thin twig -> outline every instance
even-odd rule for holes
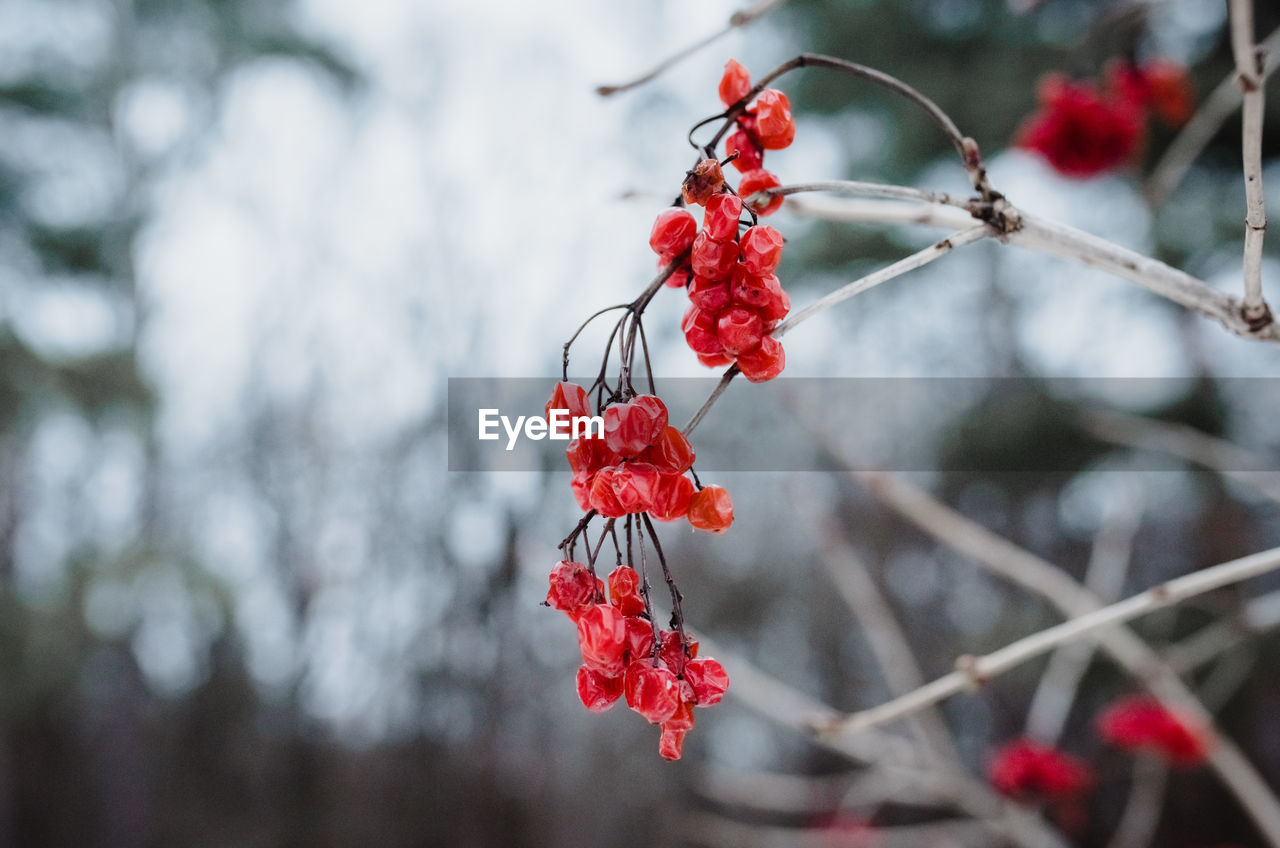
[[[1263,296],[1261,274],[1262,249],[1266,226],[1266,217],[1262,169],[1262,146],[1265,82],[1262,63],[1254,40],[1253,0],[1229,0],[1231,40],[1238,82],[1242,92],[1242,152],[1246,199],[1246,219],[1243,267],[1244,285],[1242,316],[1252,327],[1261,328],[1274,322]]]
[[[677,51],[660,62],[649,71],[628,82],[612,85],[601,85],[596,88],[596,94],[606,97],[633,89],[651,81],[670,68],[736,29],[744,27],[765,14],[776,6],[780,5],[786,0],[762,0],[754,5],[733,13],[724,27]]]
[[[957,659],[957,670],[911,692],[873,708],[844,716],[818,728],[822,733],[836,735],[850,734],[909,715],[955,694],[983,686],[999,675],[1058,646],[1075,642],[1104,630],[1219,588],[1241,582],[1280,569],[1280,548],[1274,548],[1172,579],[1122,601],[1092,611],[1030,635],[994,652],[978,657],[965,656]]]
[[[1108,848],[1146,848],[1154,837],[1162,810],[1169,767],[1165,760],[1153,753],[1141,752],[1134,759],[1132,781],[1127,802],[1120,821],[1108,844]]]
[[[1156,209],[1163,205],[1181,183],[1195,161],[1230,117],[1241,106],[1242,96],[1237,73],[1232,72],[1202,102],[1194,115],[1169,145],[1154,168],[1143,189],[1143,193],[1150,207]],[[1259,46],[1264,55],[1263,80],[1270,76],[1278,65],[1273,55],[1280,49],[1280,28],[1276,28]]]

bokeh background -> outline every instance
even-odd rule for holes
[[[802,50],[832,53],[891,71],[933,97],[988,151],[994,183],[1021,205],[1153,254],[1237,292],[1244,206],[1234,117],[1163,208],[1149,210],[1141,195],[1146,166],[1086,182],[1068,182],[1009,144],[1046,70],[1095,75],[1107,59],[1131,52],[1189,63],[1202,92],[1229,73],[1224,4],[1207,0],[1113,3],[1078,0],[791,0],[637,90],[602,100],[593,87],[626,79],[727,21],[731,1],[451,3],[441,0],[3,0],[0,4],[0,846],[672,846],[700,842],[690,817],[710,809],[749,824],[820,825],[839,813],[830,797],[782,820],[728,804],[706,789],[710,777],[747,773],[842,776],[842,763],[732,701],[702,716],[679,765],[658,760],[655,731],[624,710],[591,716],[576,703],[574,634],[562,617],[539,606],[557,543],[576,519],[565,472],[446,473],[447,377],[555,377],[562,342],[585,314],[636,293],[653,273],[646,232],[690,164],[687,127],[718,109],[714,87],[730,55],[758,73]],[[1275,376],[1280,349],[1245,342],[1132,286],[1059,262],[983,244],[825,314],[787,339],[788,376],[1173,377],[1157,395],[1125,399],[1134,411],[1189,423],[1275,455],[1274,383],[1227,379]],[[1054,620],[1048,610],[938,547],[832,473],[723,474],[738,507],[734,532],[713,539],[666,531],[692,626],[794,686],[841,709],[872,705],[888,693],[818,560],[805,510],[837,515],[907,625],[926,674],[945,672],[955,654],[992,648]],[[1043,409],[973,410],[938,450],[1075,453],[1077,470],[1066,474],[914,475],[953,505],[1079,575],[1114,499],[1143,504],[1128,589],[1280,543],[1276,503],[1190,467],[1156,473],[1060,424],[1060,404]],[[800,124],[795,146],[769,158],[785,182],[850,177],[964,192],[951,149],[911,108],[841,77],[802,73],[785,78]],[[782,211],[775,220],[791,240],[780,276],[798,304],[929,242],[930,230],[820,223]],[[1280,783],[1280,640],[1252,638],[1218,705],[1222,721],[1273,784]],[[1103,845],[1122,805],[1129,765],[1088,731],[1093,713],[1129,685],[1104,661],[1092,666],[1064,743],[1102,775],[1076,839]],[[1170,846],[1257,844],[1241,813],[1204,772],[1175,774],[1158,842]],[[1019,728],[1038,665],[945,708],[971,769]],[[660,377],[703,374],[677,333],[681,297],[656,300],[647,330]],[[1140,625],[1159,644],[1236,610],[1253,585]],[[1268,194],[1280,198],[1280,103],[1273,94],[1265,143]],[[888,824],[903,813],[872,807],[839,815]],[[1273,237],[1264,271],[1275,300],[1280,269]],[[1260,34],[1280,24],[1280,9],[1258,3]],[[706,427],[743,426],[712,411]],[[1153,134],[1147,165],[1169,140]]]

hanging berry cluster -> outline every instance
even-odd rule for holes
[[[1037,153],[1063,175],[1082,179],[1131,164],[1140,155],[1145,143],[1147,118],[1152,115],[1172,128],[1188,120],[1194,108],[1194,92],[1186,69],[1171,62],[1157,60],[1141,65],[1124,62],[1109,63],[1101,81],[1072,81],[1060,73],[1043,77],[1036,92],[1041,107],[1019,130],[1016,145]]]
[[[757,223],[757,216],[771,214],[783,201],[777,195],[746,209],[751,220],[743,221],[744,199],[780,184],[776,177],[761,167],[765,150],[786,148],[794,138],[795,126],[786,94],[767,88],[743,109],[735,124],[738,128],[725,142],[732,164],[743,172],[736,194],[726,183],[720,161],[706,157],[687,173],[680,199],[690,206],[703,206],[702,227],[687,209],[677,207],[662,211],[652,227],[649,243],[663,267],[689,252],[666,285],[686,288],[691,304],[681,324],[687,342],[704,366],[719,367],[734,363],[750,382],[764,382],[777,377],[786,366],[783,345],[770,335],[790,310],[790,299],[774,273],[780,261],[785,240],[777,230]],[[730,59],[719,86],[720,99],[730,108],[751,96],[751,86],[745,67]]]
[[[796,131],[786,94],[772,89],[754,90],[743,66],[730,60],[719,86],[727,132],[730,116],[736,130],[726,141],[730,161],[743,173],[736,193],[727,183],[712,145],[699,148],[701,158],[685,176],[677,204],[661,213],[650,232],[650,247],[659,255],[659,275],[636,300],[592,314],[564,346],[563,375],[546,405],[547,420],[560,409],[572,420],[592,417],[592,398],[604,430],[575,434],[567,449],[572,491],[585,515],[560,545],[563,556],[550,575],[546,605],[564,612],[577,625],[582,664],[577,673],[578,695],[587,709],[601,712],[623,698],[630,708],[661,728],[659,751],[665,759],[679,759],[686,734],[693,725],[693,708],[715,705],[727,689],[728,679],[720,662],[698,656],[698,643],[686,634],[680,595],[652,522],[686,519],[693,528],[714,533],[726,532],[733,520],[732,501],[722,486],[702,485],[693,469],[696,454],[685,433],[670,424],[668,410],[656,392],[642,320],[645,309],[663,285],[686,288],[692,304],[682,326],[688,343],[708,367],[734,364],[753,383],[778,377],[786,365],[782,346],[771,334],[790,310],[790,300],[774,273],[782,255],[783,237],[773,228],[758,224],[758,216],[773,213],[783,200],[774,195],[745,208],[742,200],[781,183],[762,167],[764,152],[789,146]],[[613,310],[623,311],[609,338],[596,381],[585,388],[568,380],[570,348],[590,321]],[[647,573],[646,539],[652,544],[671,598],[670,629],[659,628]],[[606,582],[596,576],[596,562],[608,539],[612,542],[617,564]],[[637,351],[643,352],[650,391],[639,394],[633,384]],[[596,517],[605,523],[593,548],[586,534]],[[608,379],[616,341],[619,366],[615,382]],[[704,206],[701,226],[684,205]],[[586,547],[585,563],[573,557],[580,538]]]

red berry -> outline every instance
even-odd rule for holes
[[[735,306],[721,312],[717,324],[718,338],[726,352],[738,356],[759,346],[763,335],[763,322],[758,312],[752,309],[740,306]]]
[[[696,218],[686,209],[673,207],[665,210],[658,215],[652,228],[649,240],[650,247],[656,254],[673,256],[682,253],[691,246],[698,229]]]
[[[682,330],[689,345],[696,353],[709,356],[722,355],[724,351],[716,332],[716,314],[702,310],[695,306],[691,306],[682,320]]]
[[[670,718],[679,706],[678,688],[675,675],[667,668],[660,666],[655,667],[651,662],[643,659],[631,662],[625,669],[624,688],[627,705],[652,723],[658,724]]]
[[[734,360],[722,352],[718,354],[708,354],[698,353],[697,357],[700,363],[707,367],[715,368],[730,365]]]
[[[740,262],[736,267],[730,281],[730,291],[732,299],[737,303],[757,309],[766,322],[775,322],[781,320],[790,311],[790,298],[782,288],[776,276],[769,274],[759,277],[750,274]]]
[[[756,139],[765,150],[784,149],[792,143],[795,133],[795,126],[787,96],[783,92],[773,89],[764,89],[757,98],[751,109],[756,121],[754,134]]]
[[[551,396],[544,408],[545,416],[550,419],[552,409],[559,409],[567,410],[570,418],[587,416],[591,416],[589,400],[584,389],[575,383],[561,381],[556,383]]]
[[[758,225],[747,229],[743,234],[740,241],[740,261],[753,276],[765,276],[774,272],[780,261],[784,245],[784,240],[781,234],[775,229],[766,225]]]
[[[603,414],[605,442],[609,449],[624,457],[635,457],[656,440],[668,423],[667,409],[660,399],[652,395],[639,395],[624,403],[616,403],[606,407]]]
[[[1056,798],[1072,797],[1083,791],[1091,781],[1089,769],[1080,761],[1060,751],[1027,739],[1019,739],[1005,746],[997,752],[991,764],[989,775],[992,784],[1000,793],[1013,797]]]
[[[750,171],[763,167],[763,148],[746,132],[742,130],[737,130],[727,137],[725,147],[727,154],[738,154],[730,163],[741,173]]]
[[[734,59],[729,59],[725,66],[723,74],[718,86],[718,94],[723,104],[728,107],[747,96],[751,88],[749,74],[746,68]]]
[[[1141,69],[1148,91],[1148,103],[1159,118],[1169,126],[1176,127],[1186,123],[1194,112],[1195,102],[1194,86],[1185,67],[1169,61],[1157,60],[1144,65]]]
[[[592,509],[590,502],[590,492],[595,474],[584,471],[574,472],[571,482],[571,488],[579,507],[585,511]]]
[[[624,656],[626,645],[626,630],[625,617],[612,606],[601,603],[587,608],[580,616],[577,623],[579,646],[586,666],[607,676],[617,676],[625,667]]]
[[[765,382],[776,378],[785,369],[785,354],[781,342],[767,335],[762,338],[759,348],[738,356],[737,363],[747,380],[754,383]]]
[[[720,662],[711,658],[701,658],[688,661],[685,665],[684,676],[691,684],[695,694],[697,706],[708,707],[718,703],[722,698],[729,685],[728,675]]]
[[[690,277],[690,267],[687,259],[675,270],[667,278],[664,285],[671,288],[682,288],[687,285]],[[657,264],[658,271],[662,271],[676,259],[675,255],[664,255],[659,256]]]
[[[645,461],[651,464],[659,471],[665,474],[682,474],[693,465],[696,455],[687,438],[675,427],[667,426],[658,438],[644,454]]]
[[[729,528],[733,520],[732,501],[727,491],[720,486],[712,485],[703,488],[694,494],[690,506],[688,518],[694,528],[714,533],[723,533]]]
[[[623,678],[619,676],[608,677],[584,665],[579,667],[576,678],[577,690],[580,699],[589,711],[602,712],[610,708],[621,697],[623,690]]]
[[[566,453],[570,467],[575,472],[585,472],[592,474],[604,467],[615,464],[621,458],[608,449],[604,438],[594,435],[591,437],[581,436],[570,441]]]
[[[769,215],[776,211],[782,204],[783,196],[775,195],[755,204],[750,203],[748,199],[755,193],[780,186],[780,182],[776,176],[770,172],[763,169],[757,169],[743,174],[738,189],[738,194],[750,208],[754,209],[758,215],[763,216]]]
[[[741,201],[735,194],[723,193],[714,196],[706,203],[703,219],[703,229],[712,240],[719,241],[728,241],[737,239],[742,207]]]
[[[694,486],[691,480],[681,474],[662,474],[654,494],[649,513],[655,520],[667,522],[686,517],[694,491]]]
[[[708,278],[695,276],[688,290],[690,301],[699,308],[711,314],[716,314],[730,303],[731,297],[728,283],[724,280],[712,280]]]
[[[635,570],[629,566],[623,565],[617,567],[610,574],[607,581],[609,602],[625,616],[635,616],[644,611],[644,602],[640,592],[640,582],[639,577]]]
[[[671,718],[662,723],[663,730],[686,732],[693,728],[695,721],[693,709],[695,703],[682,700]]]
[[[647,511],[653,503],[654,495],[659,483],[660,475],[653,467],[645,463],[627,462],[617,467],[614,473],[608,477],[608,483],[612,488],[612,492],[618,506],[627,514]]]
[[[665,760],[674,761],[681,759],[686,732],[667,728],[664,724],[661,731],[659,747],[659,753]]]
[[[703,205],[712,197],[723,190],[724,182],[723,172],[716,159],[705,159],[688,172],[682,185],[682,196],[686,204],[693,205]]]
[[[687,661],[697,656],[699,644],[696,640],[687,640],[687,653],[682,643],[680,633],[675,630],[665,630],[660,633],[659,659],[670,669],[682,673]]]
[[[651,623],[648,619],[638,616],[628,616],[625,623],[626,639],[626,655],[629,661],[634,661],[651,658],[654,644],[653,628]]]
[[[549,575],[549,588],[546,598],[546,603],[553,608],[572,614],[577,613],[596,602],[597,581],[584,564],[570,561],[559,561]]]
[[[734,241],[715,241],[705,230],[698,233],[693,245],[690,259],[693,272],[696,277],[702,277],[714,280],[724,280],[729,274],[739,254],[738,244]]]
[[[620,501],[617,494],[618,485],[615,478],[622,472],[619,466],[611,466],[600,470],[593,476],[589,493],[589,499],[590,507],[606,518],[618,518],[624,516],[629,512]]]
[[[1131,750],[1153,750],[1178,764],[1189,765],[1203,762],[1208,753],[1208,739],[1204,730],[1192,719],[1174,714],[1156,700],[1143,696],[1136,696],[1121,700],[1104,712],[1098,721],[1099,730],[1104,739],[1119,747]]]

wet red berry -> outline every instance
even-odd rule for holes
[[[716,314],[699,308],[693,305],[686,313],[682,322],[682,330],[689,345],[696,353],[711,356],[723,355],[724,351],[716,332]]]
[[[723,74],[718,86],[718,92],[721,102],[727,107],[732,105],[746,96],[750,91],[751,87],[748,70],[734,59],[729,59],[725,66]]]
[[[750,203],[749,198],[755,193],[780,186],[780,182],[775,175],[765,169],[757,169],[743,174],[738,189],[738,194],[750,208],[754,209],[759,216],[766,216],[772,214],[782,205],[783,197],[779,195],[772,196],[756,204]]]
[[[584,389],[575,383],[561,381],[556,383],[551,396],[545,405],[544,410],[545,416],[550,419],[552,409],[563,409],[568,411],[569,417],[591,416],[589,400]]]
[[[608,677],[584,665],[579,667],[576,678],[577,690],[580,699],[587,709],[596,712],[602,712],[613,706],[621,696],[623,691],[623,678],[619,676]]]
[[[626,655],[629,662],[638,660],[651,658],[654,644],[653,628],[651,623],[648,619],[638,616],[628,616],[625,623]]]
[[[609,603],[618,609],[624,616],[635,616],[644,611],[644,603],[640,591],[640,578],[634,569],[626,565],[620,565],[609,575],[607,580]]]
[[[692,499],[688,516],[690,523],[694,528],[714,533],[723,533],[731,526],[733,519],[732,501],[727,491],[718,485],[707,486],[695,493]]]
[[[676,428],[668,425],[644,454],[642,458],[663,474],[682,474],[693,465],[696,455],[688,439]]]
[[[651,507],[660,477],[658,471],[648,464],[635,462],[627,462],[618,467],[617,471],[610,479],[614,495],[620,507],[627,513],[635,513],[647,511]]]
[[[684,666],[684,676],[691,684],[695,694],[697,706],[708,707],[718,703],[722,698],[729,685],[728,675],[720,662],[709,657],[689,660]]]
[[[628,706],[655,725],[670,718],[679,706],[678,688],[675,675],[668,669],[660,665],[655,667],[649,660],[639,659],[626,666],[624,682],[624,692]]]
[[[624,457],[635,457],[656,440],[668,423],[668,412],[662,401],[653,395],[639,395],[626,402],[611,404],[603,412],[605,442],[609,449]]]
[[[730,163],[741,173],[745,173],[763,167],[763,148],[746,132],[739,129],[728,136],[725,143],[725,149],[728,154],[738,154]]]
[[[577,622],[579,646],[586,666],[606,676],[618,676],[625,667],[626,629],[625,616],[613,607],[602,603],[587,608],[579,617]]]
[[[546,603],[553,608],[569,613],[577,613],[596,602],[597,582],[583,563],[560,560],[553,569],[549,577],[549,588],[546,598]]]
[[[585,472],[592,474],[604,467],[615,464],[621,457],[609,450],[604,439],[599,436],[586,437],[581,436],[570,441],[566,453],[570,467],[575,472]]]
[[[767,335],[762,338],[760,346],[754,350],[738,356],[737,363],[746,379],[751,382],[764,382],[775,378],[785,369],[785,354],[781,342]]]
[[[697,357],[700,363],[707,367],[716,368],[726,366],[732,364],[734,360],[723,352],[718,354],[709,354],[697,353]]]
[[[689,660],[696,657],[699,649],[699,644],[696,640],[688,639],[682,644],[680,633],[675,630],[665,630],[660,633],[659,659],[670,669],[682,674],[685,663]]]
[[[664,730],[687,732],[693,728],[695,721],[693,709],[695,703],[681,700],[673,716],[661,724]]]
[[[693,245],[690,260],[694,275],[712,280],[722,280],[728,277],[738,257],[739,249],[736,241],[715,241],[705,230],[698,233]]]
[[[592,509],[590,502],[590,492],[594,474],[584,471],[579,471],[574,473],[571,479],[571,489],[580,508],[585,511]]]
[[[763,335],[763,321],[756,310],[740,306],[734,306],[722,311],[717,322],[717,335],[726,353],[738,356],[759,346]]]
[[[681,474],[662,474],[648,513],[656,520],[667,522],[686,517],[694,491],[694,486],[691,480]]]
[[[664,725],[661,732],[659,744],[659,753],[665,760],[674,761],[681,759],[683,746],[687,732],[668,728]]]
[[[742,212],[742,202],[736,195],[724,193],[712,197],[706,204],[703,219],[703,229],[712,240],[719,241],[737,240],[739,223]]]
[[[661,256],[674,256],[684,252],[691,246],[698,229],[696,219],[688,210],[681,208],[668,208],[659,214],[651,230],[649,244],[652,250]]]
[[[755,276],[765,276],[774,272],[781,259],[784,243],[782,235],[775,229],[766,225],[758,225],[747,229],[743,234],[740,241],[740,261],[749,273]]]
[[[783,92],[772,89],[764,89],[757,98],[752,106],[751,111],[755,118],[754,137],[765,150],[784,149],[792,143],[796,130],[790,107],[789,100]]]
[[[590,507],[606,518],[619,518],[624,516],[629,512],[618,498],[617,490],[622,483],[617,479],[621,472],[621,466],[609,466],[598,471],[592,479],[588,496]]]
[[[686,204],[693,205],[702,205],[723,189],[724,185],[724,177],[720,164],[714,159],[705,159],[688,172],[682,185],[682,196]]]

